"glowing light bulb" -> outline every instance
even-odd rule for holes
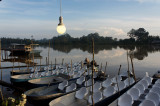
[[[59,23],[57,27],[57,32],[60,34],[64,34],[66,32],[66,28],[64,24],[63,23],[63,17],[61,15],[59,18]]]

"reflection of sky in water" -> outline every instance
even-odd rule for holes
[[[120,63],[122,66],[121,71],[125,71],[128,69],[126,53],[127,51],[119,47],[115,49],[113,47],[112,50],[102,50],[97,53],[99,54],[95,54],[95,59],[100,66],[101,62],[103,65],[103,70],[106,62],[106,60],[108,64],[107,71],[111,76],[116,75],[114,74],[118,72],[119,67]],[[154,52],[152,53],[148,53],[148,57],[145,57],[143,60],[133,59],[134,64],[135,72],[137,75],[137,77],[142,77],[145,73],[147,70],[151,76],[153,74],[159,69],[159,64],[158,60],[160,57],[159,52]],[[88,51],[83,52],[82,50],[78,49],[73,49],[68,53],[66,53],[60,52],[56,50],[50,49],[50,61],[52,61],[52,63],[55,63],[55,57],[57,61],[57,63],[61,63],[62,62],[62,58],[64,58],[64,63],[70,63],[71,59],[72,59],[73,62],[83,61],[86,57],[90,60],[92,59],[92,54],[88,53]],[[41,63],[45,64],[45,57],[48,57],[48,48],[42,48],[40,47],[35,49],[40,49],[44,51],[40,54],[43,56],[43,62]],[[130,71],[131,69],[131,64],[130,66]],[[130,63],[130,60],[129,61]]]
[[[98,54],[95,54],[95,58],[96,62],[100,65],[102,62],[103,66],[103,71],[106,63],[106,60],[108,64],[106,73],[110,75],[112,77],[116,75],[117,75],[120,64],[122,65],[121,71],[125,71],[128,69],[126,53],[127,51],[121,48],[117,47],[116,49],[114,48],[113,48],[110,50],[106,50],[104,49],[98,52]],[[148,56],[143,59],[144,60],[133,59],[134,65],[135,73],[137,77],[143,77],[146,71],[150,73],[148,74],[152,76],[159,68],[159,63],[160,53],[158,52],[151,52],[153,53],[148,53]],[[57,63],[62,63],[62,59],[64,58],[64,63],[70,63],[72,58],[73,63],[76,62],[84,61],[84,60],[86,57],[90,59],[88,60],[92,60],[92,54],[88,53],[88,51],[83,51],[79,49],[73,49],[68,53],[61,52],[56,50],[53,50],[53,48],[50,48],[50,57],[49,55],[50,65],[52,60],[53,65],[55,62],[55,57],[57,61]],[[42,50],[41,54],[42,58],[42,64],[46,64],[46,57],[48,57],[48,48],[39,47],[35,48],[38,50]],[[13,69],[3,69],[3,80],[7,82],[10,82],[10,71]],[[8,90],[4,87],[3,86],[3,91],[5,96],[9,96],[13,94],[13,91],[6,91]],[[7,62],[2,62],[2,67],[11,66],[13,65],[13,63]],[[40,59],[35,59],[35,63],[36,61],[39,65],[40,63]],[[18,62],[14,63],[15,66],[18,66]],[[24,63],[20,63],[20,65],[24,65]],[[131,69],[131,64],[130,66],[130,71]],[[129,61],[130,63],[130,58]],[[2,89],[2,86],[1,87]]]
[[[125,71],[129,68],[126,67],[128,66],[127,63],[126,50],[118,47],[117,48],[113,48],[110,50],[106,50],[104,49],[98,52],[98,54],[95,54],[95,58],[96,62],[100,65],[102,62],[103,66],[103,70],[106,63],[106,62],[108,63],[107,72],[108,73],[112,76],[119,72],[118,71],[120,64],[122,65],[121,71]],[[53,50],[53,48],[50,48],[50,57],[49,55],[50,65],[52,60],[53,65],[55,62],[55,57],[57,62],[58,63],[62,63],[62,59],[64,58],[64,63],[70,63],[72,58],[73,63],[76,62],[84,61],[84,60],[86,57],[90,59],[88,60],[92,60],[92,54],[88,53],[88,51],[83,51],[79,49],[73,49],[68,53],[61,52],[57,50]],[[159,52],[154,52],[152,53],[148,53],[148,57],[146,57],[142,60],[135,59],[133,60],[134,64],[135,71],[138,77],[142,77],[147,70],[150,74],[151,75],[155,73],[159,68],[159,62],[158,62],[160,57]],[[39,47],[35,48],[38,50],[42,50],[41,54],[42,58],[42,64],[46,64],[46,57],[48,57],[48,47],[44,48],[45,47]],[[2,67],[7,66],[12,66],[13,64],[14,63],[6,62],[8,63],[2,62]],[[35,63],[36,61],[39,65],[40,63],[40,59],[35,59]],[[18,65],[17,61],[14,65]],[[24,65],[24,63],[20,63],[20,65]],[[131,69],[131,64],[130,66],[130,71]],[[10,70],[12,70],[11,68]],[[130,63],[130,60],[129,61]]]

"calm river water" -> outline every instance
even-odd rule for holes
[[[145,72],[148,72],[151,77],[156,71],[160,69],[159,58],[160,60],[160,46],[157,45],[153,46],[136,46],[138,47],[132,46],[97,46],[96,44],[95,49],[95,58],[96,62],[100,65],[102,62],[103,70],[107,61],[108,64],[106,73],[112,76],[116,75],[118,72],[119,66],[122,65],[121,71],[127,71],[128,67],[127,62],[127,50],[133,54],[134,54],[133,60],[136,77],[140,78],[144,76]],[[52,60],[53,65],[55,62],[55,57],[56,59],[58,64],[62,63],[62,59],[64,58],[64,63],[70,63],[71,61],[76,62],[84,61],[85,58],[89,58],[89,60],[92,60],[92,50],[91,46],[80,46],[82,47],[74,46],[54,46],[50,48],[48,47],[42,46],[38,46],[40,47],[35,47],[36,50],[42,50],[42,51],[39,56],[35,57],[34,63],[35,62],[39,64],[40,64],[40,59],[41,57],[42,64],[46,64],[46,57],[48,57],[48,50],[49,52],[49,58],[50,64]],[[10,83],[10,71],[13,69],[3,69],[2,72],[2,80],[3,80]],[[8,88],[0,86],[2,87],[4,96],[12,96],[17,94],[12,90]],[[5,59],[5,55],[4,57],[3,55],[2,63],[2,67],[12,66],[13,62],[7,61]],[[27,65],[24,63],[18,62],[14,62],[15,66]],[[129,66],[131,71],[131,63]],[[22,58],[20,57],[19,57],[19,61]],[[11,56],[7,57],[11,59]],[[26,59],[24,58],[20,61],[24,60]],[[3,54],[4,55],[4,53],[2,50]],[[130,63],[130,58],[129,61]]]

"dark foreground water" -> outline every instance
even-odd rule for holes
[[[103,71],[107,61],[107,65],[108,64],[106,73],[112,76],[116,75],[118,72],[119,66],[122,65],[121,71],[127,71],[128,67],[127,62],[127,51],[131,52],[133,56],[133,61],[136,77],[141,78],[144,76],[145,72],[148,72],[151,77],[156,71],[160,69],[159,61],[160,57],[160,47],[159,45],[149,46],[111,46],[104,45],[98,46],[96,44],[95,49],[95,59],[97,63],[98,64],[104,66],[102,67]],[[76,62],[84,61],[85,58],[89,58],[89,60],[92,60],[92,50],[91,46],[54,46],[50,48],[49,47],[45,47],[39,46],[34,49],[41,50],[43,51],[38,55],[34,57],[34,62],[38,64],[40,64],[40,60],[41,60],[41,64],[46,64],[46,56],[48,59],[48,50],[49,52],[49,62],[54,64],[55,62],[55,57],[57,63],[60,64],[62,63],[62,59],[64,59],[64,63],[70,63],[71,61]],[[4,97],[12,96],[15,97],[20,94],[9,88],[2,86],[1,87]],[[4,67],[13,66],[13,62],[11,62],[13,57],[8,55],[8,60],[6,60],[7,56],[5,58],[4,54],[4,50],[3,52],[2,61],[2,67]],[[2,72],[2,80],[10,83],[10,72],[13,68],[9,69],[3,69]],[[27,65],[25,64],[27,57],[19,57],[15,56],[14,58],[16,58],[14,64],[14,66],[18,66]],[[129,66],[131,71],[131,63]],[[129,61],[130,63],[130,58]],[[9,51],[8,54],[9,55]]]

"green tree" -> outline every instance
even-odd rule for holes
[[[138,41],[146,41],[148,38],[149,32],[147,32],[144,28],[140,28],[136,30],[135,29],[131,29],[127,34],[129,37],[134,38]]]

